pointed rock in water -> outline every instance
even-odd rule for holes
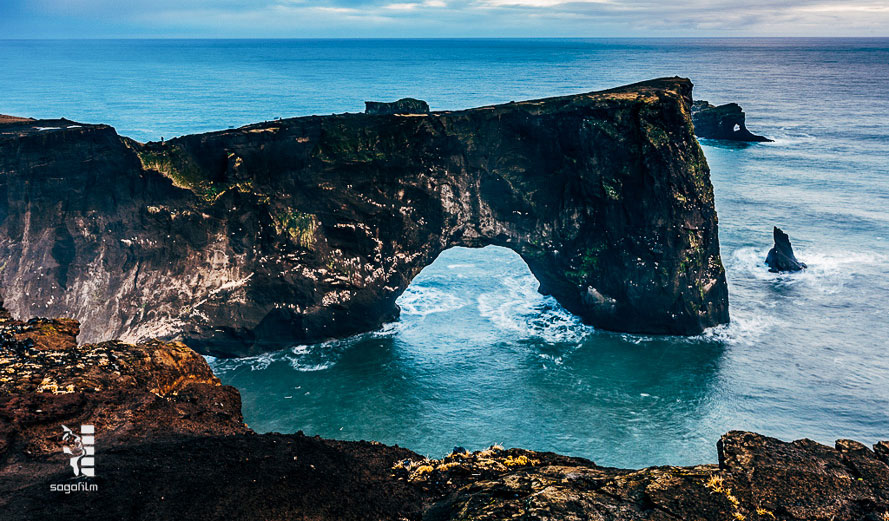
[[[769,267],[771,272],[799,271],[808,267],[807,265],[797,260],[794,254],[788,235],[778,228],[774,227],[773,234],[775,243],[773,247],[767,254],[766,263]]]

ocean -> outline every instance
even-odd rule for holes
[[[494,443],[586,457],[606,466],[637,466],[715,462],[717,437],[731,429],[751,430],[789,440],[806,437],[827,443],[841,437],[870,442],[889,438],[889,76],[889,39],[511,39],[503,40],[106,40],[0,41],[0,113],[111,124],[122,134],[143,141],[232,127],[279,117],[363,111],[363,100],[393,100],[407,95],[427,100],[434,111],[597,90],[662,76],[685,76],[695,82],[695,97],[716,103],[737,102],[747,111],[749,128],[776,141],[750,145],[701,141],[710,165],[720,223],[721,250],[730,288],[731,323],[691,338],[618,334],[587,327],[536,290],[537,282],[517,254],[503,248],[449,249],[415,279],[400,300],[402,318],[379,331],[316,345],[282,345],[279,352],[246,359],[209,361],[222,380],[241,389],[245,421],[257,431],[304,432],[333,438],[375,440],[439,457],[458,445],[477,450]],[[763,264],[775,224],[789,233],[799,258],[810,266],[804,273],[771,274]]]

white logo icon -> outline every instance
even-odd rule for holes
[[[69,456],[70,464],[76,477],[82,476],[91,477],[95,477],[95,430],[93,425],[80,425],[80,436],[66,426],[62,425],[63,432],[62,441],[71,445],[63,446],[63,452]]]

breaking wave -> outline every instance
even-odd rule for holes
[[[400,296],[397,302],[401,309],[401,313],[407,315],[418,315],[423,316],[435,313],[439,313],[453,311],[459,309],[468,304],[468,302],[452,293],[431,287],[417,285],[413,285],[408,287],[404,293]]]
[[[484,293],[477,298],[477,303],[480,314],[500,329],[518,334],[521,338],[536,338],[548,343],[579,343],[591,333],[594,329],[583,324],[580,319],[562,308],[552,297],[540,295],[537,290],[538,282],[531,274],[524,276],[508,276],[501,279],[502,291]]]
[[[801,272],[771,273],[764,262],[769,249],[746,247],[734,251],[729,259],[727,269],[730,277],[752,279],[770,282],[778,286],[790,287],[800,286],[826,294],[838,293],[846,284],[869,267],[879,267],[887,262],[887,257],[873,252],[835,251],[825,251],[811,252],[805,249],[795,248],[796,257],[809,267]]]

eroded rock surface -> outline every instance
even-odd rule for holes
[[[751,133],[746,126],[746,116],[741,107],[735,103],[730,103],[718,106],[713,105],[703,100],[695,100],[692,106],[692,116],[695,128],[695,133],[698,137],[714,139],[748,142],[771,142],[771,139]]]
[[[180,338],[199,351],[223,356],[242,355],[372,330],[399,314],[395,301],[415,276],[449,246],[506,246],[521,255],[546,292],[586,322],[605,329],[647,333],[692,334],[728,320],[727,286],[719,251],[717,221],[707,163],[691,129],[691,84],[687,79],[669,78],[593,93],[457,111],[404,115],[349,114],[281,120],[143,145],[117,135],[111,127],[58,120],[0,123],[0,257],[6,260],[0,278],[5,303],[15,316],[68,316],[82,321],[81,340]]]
[[[459,450],[440,460],[429,460],[409,450],[370,442],[344,442],[296,434],[254,434],[241,421],[238,391],[219,384],[202,357],[180,344],[149,343],[135,346],[113,341],[76,347],[76,322],[36,319],[22,324],[0,313],[0,514],[4,521],[43,519],[140,520],[198,519],[209,520],[303,519],[320,520],[530,520],[883,521],[889,517],[889,441],[870,448],[852,440],[839,440],[833,448],[804,439],[790,443],[748,432],[729,432],[718,441],[718,464],[633,470],[600,467],[588,460],[549,453],[496,447],[470,453]],[[61,448],[61,425],[96,425],[96,477],[75,479]],[[74,486],[81,482],[97,489],[69,492],[50,491],[50,484]]]

